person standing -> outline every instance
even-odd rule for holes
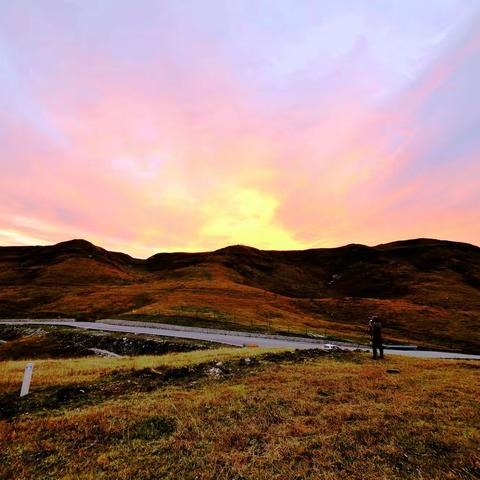
[[[382,325],[380,320],[378,316],[374,315],[375,316],[370,317],[368,327],[372,340],[372,345],[373,359],[376,360],[379,358],[384,359],[383,345],[382,332]]]

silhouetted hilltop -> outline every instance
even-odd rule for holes
[[[76,239],[49,246],[0,247],[0,285],[17,284],[32,282],[39,283],[54,283],[58,282],[66,284],[87,283],[99,281],[115,281],[129,276],[128,270],[139,266],[144,262],[135,259],[126,254],[117,252],[110,252],[83,239]]]

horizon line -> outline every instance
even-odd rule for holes
[[[239,247],[266,252],[301,252],[313,250],[332,250],[355,246],[370,248],[374,248],[398,243],[402,243],[424,241],[428,241],[461,244],[480,248],[480,245],[455,240],[434,238],[430,237],[416,237],[397,240],[371,245],[354,242],[333,247],[312,247],[300,249],[263,249],[244,244],[232,244],[212,250],[194,251],[159,251],[147,257],[136,257],[122,251],[108,249],[90,241],[84,238],[74,238],[50,244],[22,245],[0,245],[0,248],[17,248],[54,247],[63,244],[78,242],[83,242],[111,253],[118,253],[126,255],[134,259],[142,260],[146,260],[160,254],[203,254],[216,252],[230,248]]]

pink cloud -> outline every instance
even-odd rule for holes
[[[149,21],[139,18],[138,44],[114,30],[110,39],[101,28],[87,35],[76,8],[64,8],[46,23],[38,13],[28,16],[29,31],[20,36],[15,29],[20,19],[12,7],[7,31],[13,51],[23,52],[15,62],[21,83],[10,99],[2,98],[10,106],[0,113],[1,164],[0,243],[48,242],[83,236],[102,245],[143,256],[162,250],[211,249],[240,241],[264,248],[298,248],[355,242],[378,243],[399,238],[425,236],[442,237],[479,243],[478,157],[480,145],[467,135],[480,109],[464,79],[480,76],[478,61],[479,37],[474,30],[431,64],[408,88],[398,89],[399,75],[379,61],[365,31],[341,59],[327,64],[308,51],[306,68],[267,82],[268,58],[259,75],[257,52],[250,53],[255,61],[235,65],[228,50],[212,33],[199,32],[176,23],[164,34]],[[163,16],[174,15],[167,8]]]

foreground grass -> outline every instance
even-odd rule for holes
[[[0,478],[5,479],[279,479],[440,479],[477,478],[480,473],[479,443],[480,413],[478,403],[480,365],[474,362],[460,361],[421,360],[396,357],[377,363],[362,355],[295,357],[267,356],[259,349],[222,349],[156,357],[105,360],[101,365],[96,359],[36,362],[36,388],[61,386],[71,382],[92,385],[104,376],[120,370],[124,374],[123,381],[140,381],[144,367],[183,367],[221,358],[223,362],[257,354],[259,361],[243,362],[244,370],[221,376],[186,376],[179,381],[160,383],[152,391],[114,394],[100,403],[80,406],[65,404],[62,408],[20,415],[0,422]],[[2,373],[18,371],[24,364],[9,362],[1,365]],[[387,368],[399,368],[400,374],[387,374]]]
[[[237,359],[265,354],[265,353],[279,351],[279,348],[252,348],[242,349],[234,347],[227,347],[211,350],[203,350],[157,356],[145,356],[114,358],[87,357],[71,359],[39,360],[34,362],[34,373],[32,378],[31,389],[53,385],[65,385],[93,382],[112,372],[135,370],[154,367],[182,367],[188,365],[195,365],[213,360],[220,361],[228,359]],[[16,391],[20,389],[23,373],[27,362],[26,360],[0,362],[0,393]]]

